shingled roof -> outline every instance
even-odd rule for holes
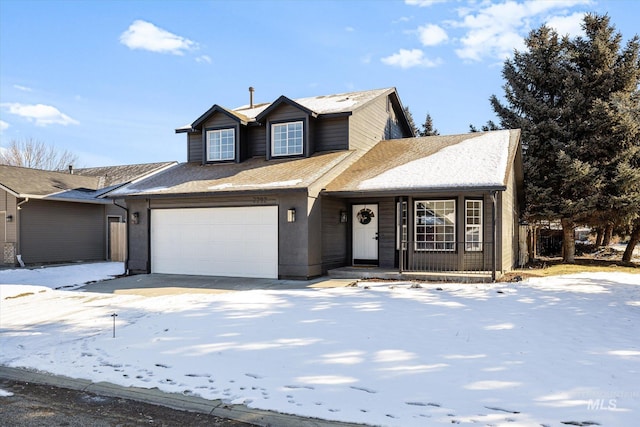
[[[404,191],[449,191],[453,189],[487,189],[504,190],[507,184],[508,174],[519,144],[520,130],[502,130],[498,131],[442,136],[388,140],[381,141],[325,188],[328,194],[376,192],[382,193]]]
[[[233,113],[240,119],[248,123],[255,122],[261,118],[270,108],[274,108],[283,102],[291,102],[299,105],[316,116],[339,114],[346,114],[355,111],[381,95],[388,95],[395,92],[395,88],[385,88],[379,89],[318,96],[294,99],[290,99],[284,96],[282,96],[272,103],[265,103],[257,104],[252,107],[249,105],[244,105],[231,110],[215,105],[197,119],[192,123],[176,129],[176,133],[188,132],[200,125],[208,116],[216,111],[226,110],[227,113]]]
[[[131,184],[110,193],[109,197],[164,195],[206,195],[247,191],[292,190],[306,189],[353,154],[353,151],[316,153],[308,158],[269,160],[256,156],[241,163],[224,163],[213,166],[194,163],[181,163],[167,172],[158,174],[137,183]]]
[[[111,203],[107,200],[101,199],[104,194],[118,187],[143,178],[170,166],[177,162],[157,163],[77,169],[74,173],[42,170],[4,165],[0,165],[0,187],[17,197],[24,198],[44,199],[70,201],[78,201],[88,203]]]

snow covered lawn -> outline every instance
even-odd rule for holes
[[[469,285],[424,285],[419,289],[406,284],[361,283],[357,288],[251,291],[216,294],[191,294],[151,297],[54,290],[43,273],[41,286],[0,284],[0,365],[35,369],[68,376],[182,393],[299,415],[388,426],[422,426],[459,424],[533,426],[591,422],[609,426],[635,426],[640,418],[640,275],[610,272],[532,279],[516,284]],[[17,282],[9,271],[0,275],[0,283]],[[116,317],[116,338],[113,334],[113,313]]]

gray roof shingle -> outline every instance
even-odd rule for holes
[[[255,157],[240,163],[228,163],[208,165],[202,165],[195,163],[182,163],[166,172],[157,174],[137,183],[128,185],[111,193],[110,197],[159,195],[214,194],[244,191],[259,191],[301,189],[306,189],[352,154],[352,150],[339,152],[317,153],[308,158],[267,160],[263,157]]]

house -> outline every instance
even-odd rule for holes
[[[119,207],[116,201],[105,197],[110,192],[124,185],[149,176],[175,164],[176,162],[80,169],[60,172],[0,165],[0,220],[4,226],[0,228],[0,241],[3,245],[3,254],[0,265],[13,266],[20,260],[27,264],[53,263],[86,260],[109,260],[110,222],[123,222],[126,218],[124,202]]]
[[[271,103],[254,104],[252,89],[249,104],[232,110],[216,104],[190,124],[175,130],[186,135],[187,161],[149,178],[113,191],[109,197],[123,197],[133,220],[129,232],[128,272],[306,279],[343,267],[368,266],[405,271],[454,270],[493,271],[492,276],[511,269],[517,260],[518,238],[517,231],[522,182],[519,131],[503,131],[440,137],[415,138],[395,88],[382,89],[297,99],[281,96]]]

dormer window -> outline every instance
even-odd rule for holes
[[[229,128],[227,129],[206,130],[206,149],[207,161],[211,162],[214,161],[218,161],[235,160],[235,128]]]
[[[300,155],[303,154],[303,121],[297,121],[295,122],[277,123],[271,125],[271,153],[273,157],[282,156]]]

